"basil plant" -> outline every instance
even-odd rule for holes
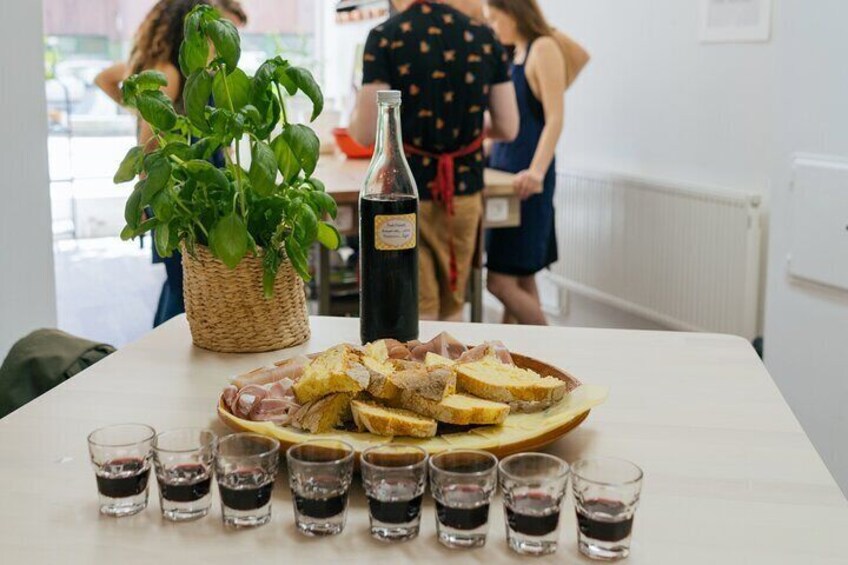
[[[278,57],[265,61],[252,78],[239,68],[240,40],[236,28],[209,6],[199,5],[186,16],[185,37],[179,52],[180,70],[186,78],[183,93],[184,116],[177,113],[170,99],[159,89],[168,83],[163,73],[148,70],[127,78],[121,89],[126,106],[135,108],[154,133],[153,151],[140,146],[130,149],[113,178],[117,184],[140,177],[127,201],[122,239],[127,240],[153,230],[157,252],[168,257],[183,244],[191,254],[197,244],[204,245],[229,268],[235,268],[246,255],[262,256],[264,295],[271,296],[278,268],[287,258],[303,280],[309,280],[308,251],[316,241],[333,250],[341,243],[337,229],[324,218],[336,218],[336,204],[319,179],[313,177],[319,154],[319,139],[309,127],[288,121],[284,97],[301,92],[313,102],[312,121],[323,110],[323,95],[311,73]],[[217,152],[223,155],[227,165],[219,169],[208,160]],[[240,147],[249,144],[250,166],[243,168]]]

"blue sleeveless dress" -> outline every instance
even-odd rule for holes
[[[533,195],[521,203],[521,226],[514,228],[499,228],[488,230],[486,243],[487,269],[494,272],[516,276],[532,276],[558,260],[553,199],[556,181],[556,168],[554,159],[545,175],[542,193]],[[507,143],[499,142],[494,144],[489,164],[493,168],[516,174],[530,167],[545,124],[543,105],[532,92],[526,77],[524,64],[512,64],[512,78],[515,88],[520,118],[520,129],[516,140]],[[532,46],[528,46],[528,55]]]

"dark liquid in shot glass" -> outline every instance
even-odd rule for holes
[[[260,480],[267,479],[261,471],[251,469],[229,474],[222,483],[219,479],[219,489],[222,503],[228,508],[241,511],[254,510],[261,508],[270,502],[273,485],[273,480],[263,484],[258,484]]]
[[[209,494],[211,486],[211,477],[205,467],[201,465],[188,464],[168,470],[168,477],[158,477],[159,489],[164,499],[174,502],[193,502],[199,500]]]
[[[150,471],[149,467],[145,468],[143,459],[135,458],[112,460],[101,466],[96,477],[99,492],[104,496],[112,498],[125,498],[141,494],[146,489]]]
[[[343,512],[346,506],[347,499],[346,495],[340,495],[324,498],[306,498],[296,494],[293,494],[294,501],[298,512],[308,517],[315,519],[322,519],[331,518]]]
[[[623,540],[631,534],[633,521],[633,517],[617,520],[602,520],[595,518],[599,515],[605,515],[610,517],[621,516],[626,510],[626,506],[620,502],[598,499],[585,501],[582,509],[577,509],[576,513],[579,529],[582,534],[592,539],[607,542],[615,542]]]
[[[515,532],[529,536],[545,536],[555,531],[558,525],[560,512],[558,503],[554,498],[544,495],[528,495],[526,496],[516,497],[506,509],[508,525]]]
[[[436,500],[436,509],[438,519],[443,526],[459,530],[474,530],[486,524],[489,516],[489,503],[474,507],[450,507]]]
[[[400,501],[382,501],[368,496],[370,513],[373,518],[378,521],[387,524],[405,524],[414,520],[419,516],[423,495],[420,495],[410,500]]]

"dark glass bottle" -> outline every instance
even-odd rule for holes
[[[393,338],[404,342],[418,338],[418,199],[417,188],[404,154],[401,133],[400,113],[401,95],[399,91],[380,91],[377,96],[378,110],[377,138],[374,153],[359,200],[360,236],[360,325],[362,342],[366,343],[383,338]]]

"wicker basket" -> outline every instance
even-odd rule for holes
[[[262,283],[263,270],[261,259],[249,256],[245,257],[235,269],[231,270],[212,255],[206,247],[197,245],[194,256],[183,253],[184,295],[186,312],[194,344],[202,348],[218,352],[260,352],[280,349],[301,344],[311,336],[303,282],[287,260],[279,269],[272,298],[266,299],[263,294]]]

